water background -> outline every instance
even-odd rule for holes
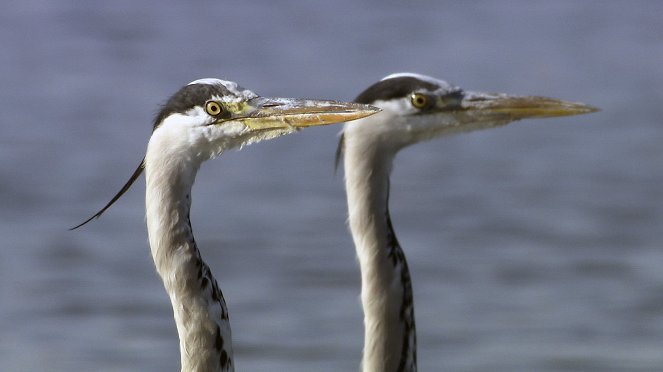
[[[406,149],[397,157],[392,182],[391,212],[396,230],[408,257],[414,284],[421,371],[663,371],[663,3],[654,1],[262,1],[99,1],[28,0],[4,2],[0,22],[0,371],[176,371],[179,366],[178,342],[169,301],[153,268],[146,239],[143,179],[99,220],[73,232],[66,231],[101,207],[123,184],[143,156],[156,107],[183,84],[203,76],[231,79],[265,96],[353,99],[361,90],[388,73],[411,70],[442,78],[468,89],[542,95],[586,102],[602,108],[600,113],[577,117],[519,122],[504,128],[443,139]],[[340,126],[315,129],[229,153],[203,166],[194,187],[192,221],[201,252],[217,276],[230,308],[238,371],[357,371],[363,339],[358,270],[347,226],[342,174],[333,175],[333,156]]]

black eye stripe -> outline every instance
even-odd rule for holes
[[[234,96],[235,94],[222,85],[196,84],[192,84],[183,87],[171,97],[168,100],[161,108],[155,118],[153,128],[154,129],[167,117],[174,113],[183,113],[192,108],[199,106],[205,108],[206,101],[213,97]]]
[[[398,77],[395,78],[379,81],[368,88],[355,99],[355,102],[369,104],[378,100],[388,100],[398,98],[404,98],[419,90],[434,91],[441,88],[438,85],[412,77]]]

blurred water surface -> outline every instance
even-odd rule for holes
[[[663,170],[663,3],[651,1],[488,1],[466,2],[436,1],[219,2],[131,1],[97,2],[28,0],[6,2],[0,15],[0,220],[0,371],[173,371],[179,367],[178,343],[170,305],[149,256],[144,221],[144,180],[99,220],[75,232],[66,231],[103,205],[122,185],[143,155],[157,106],[182,85],[205,76],[234,80],[263,95],[350,99],[381,76],[398,71],[415,71],[443,78],[469,89],[543,95],[587,102],[602,108],[600,113],[578,117],[519,122],[502,129],[447,138],[408,149],[397,157],[392,183],[392,213],[396,229],[410,261],[415,293],[420,369],[426,371],[663,371]],[[203,167],[195,185],[192,218],[199,246],[216,275],[230,307],[238,371],[357,371],[363,338],[358,271],[348,230],[341,173],[333,175],[333,155],[340,126],[315,129],[227,154]]]

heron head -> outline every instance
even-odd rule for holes
[[[153,132],[149,142],[146,156],[120,191],[98,212],[82,223],[72,228],[77,228],[98,217],[125,193],[141,174],[146,166],[156,167],[174,167],[182,171],[193,175],[202,162],[220,154],[225,150],[242,146],[295,132],[301,128],[349,121],[368,116],[381,110],[364,104],[341,102],[325,100],[261,97],[231,81],[207,78],[194,81],[183,87],[168,99],[155,118]]]
[[[234,148],[292,133],[302,128],[329,124],[357,119],[376,113],[378,109],[363,104],[321,100],[285,98],[264,98],[234,82],[209,78],[194,81],[183,87],[170,98],[161,109],[154,122],[154,130],[148,146],[148,154],[151,147],[158,147],[159,152],[181,152],[201,161],[213,158],[227,149]]]
[[[345,124],[344,136],[365,144],[371,144],[393,153],[409,145],[442,136],[461,132],[485,129],[501,126],[520,119],[564,116],[582,114],[597,111],[594,107],[584,104],[537,96],[516,96],[499,93],[487,93],[466,91],[447,82],[423,75],[410,73],[391,74],[369,87],[356,98],[355,102],[370,104],[383,110],[376,115],[354,122]]]

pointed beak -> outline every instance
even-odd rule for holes
[[[269,98],[259,97],[248,101],[244,116],[232,119],[243,122],[249,128],[254,131],[280,129],[297,129],[307,127],[325,125],[355,120],[372,115],[380,111],[377,107],[362,104],[323,100],[280,98]]]
[[[495,119],[512,121],[529,118],[544,118],[551,117],[568,116],[591,113],[599,110],[598,108],[582,103],[565,101],[557,99],[537,96],[514,96],[503,94],[487,93],[467,92],[460,103],[461,107],[460,110],[472,115],[477,115],[486,119],[494,118]]]

